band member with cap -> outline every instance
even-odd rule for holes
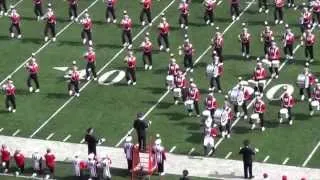
[[[96,157],[94,153],[90,153],[88,156],[88,160],[87,164],[89,172],[89,175],[90,179],[97,179],[98,176],[97,171],[97,163],[98,163],[96,159]]]
[[[204,20],[207,25],[214,26],[214,17],[217,4],[217,1],[215,0],[204,0],[203,2],[205,10],[204,15]]]
[[[253,108],[253,113],[257,113],[258,114],[261,128],[262,131],[265,131],[264,122],[264,114],[266,110],[266,106],[263,100],[262,101],[262,97],[260,93],[256,93],[256,100],[254,101]],[[255,122],[252,122],[252,120],[251,120],[252,128],[251,126],[252,131],[255,127]]]
[[[308,9],[307,4],[306,6],[304,2],[305,7],[304,5],[300,19],[300,25],[301,33],[304,33],[307,29],[311,29],[313,25],[313,18],[311,10]]]
[[[184,55],[184,66],[186,69],[190,69],[190,72],[193,72],[193,57],[195,50],[192,44],[188,38],[186,38],[183,45],[179,47],[179,55],[185,54]]]
[[[295,36],[294,34],[288,26],[289,25],[286,25],[286,29],[284,34],[283,35],[282,39],[284,51],[284,53],[286,57],[289,61],[290,62],[292,62],[293,58],[293,48],[295,40]]]
[[[174,82],[175,88],[172,90],[176,90],[174,89],[179,88],[181,93],[181,98],[184,103],[186,100],[186,96],[187,98],[188,91],[187,86],[188,88],[188,82],[184,73],[182,72],[184,71],[178,70],[178,72],[176,76],[174,78]],[[174,102],[176,106],[179,102],[179,97],[178,97],[174,95]]]
[[[17,39],[21,39],[22,36],[21,31],[20,24],[21,20],[21,16],[20,15],[14,7],[11,7],[10,11],[8,15],[9,19],[10,17],[11,23],[9,30],[10,36],[12,38],[16,37],[15,36],[14,29],[16,30],[17,38]]]
[[[80,72],[78,71],[78,67],[74,64],[73,64],[70,76],[70,79],[68,85],[68,91],[70,96],[74,95],[78,97],[80,96],[79,86],[80,80]]]
[[[219,30],[219,27],[216,27],[216,31],[218,31],[214,34],[216,35],[211,39],[211,45],[213,49],[216,53],[216,54],[219,58],[220,62],[222,62],[223,61],[222,52],[224,44],[224,40],[223,35]]]
[[[106,11],[105,16],[107,23],[111,23],[109,22],[113,21],[111,22],[116,23],[117,22],[115,12],[115,8],[116,0],[104,0],[104,1],[106,5]],[[112,18],[112,19],[109,17],[111,14]]]
[[[14,158],[16,164],[19,171],[16,171],[16,175],[23,174],[25,169],[25,157],[21,151],[22,150],[17,149],[14,154],[13,158]]]
[[[204,104],[206,109],[210,111],[211,117],[213,118],[215,110],[218,108],[218,104],[216,98],[215,99],[213,91],[210,91],[210,92],[206,98]]]
[[[274,0],[275,7],[274,12],[274,16],[275,24],[283,24],[283,8],[285,5],[285,1],[283,0]]]
[[[46,21],[45,29],[44,31],[45,39],[44,39],[46,43],[49,39],[48,34],[49,30],[50,30],[52,38],[52,41],[55,42],[56,40],[56,28],[55,30],[56,22],[56,16],[51,6],[51,4],[48,4],[48,8],[46,14],[40,18],[43,20],[45,19]]]
[[[309,102],[309,106],[310,116],[313,116],[314,115],[314,111],[319,111],[320,109],[320,83],[317,83],[316,86],[313,91],[312,95],[312,99],[310,103]],[[314,102],[315,106],[313,104]]]
[[[240,0],[230,0],[230,8],[232,19],[233,21],[238,20],[239,20],[240,10]]]
[[[238,37],[240,42],[241,42],[241,48],[242,56],[247,58],[248,60],[250,57],[250,49],[251,35],[248,31],[248,28],[244,27],[243,28],[243,29],[241,33],[240,33]]]
[[[10,165],[10,152],[7,146],[8,145],[2,144],[0,151],[1,155],[1,164],[4,169],[4,173],[7,173],[9,169]]]
[[[132,84],[134,87],[136,84],[136,58],[133,54],[133,51],[129,50],[128,53],[129,54],[125,57],[124,62],[127,64],[126,73],[127,84],[130,85]]]
[[[53,154],[50,148],[48,148],[45,155],[44,156],[45,161],[47,169],[49,170],[49,174],[46,175],[46,179],[50,179],[48,178],[53,177],[55,172],[56,158],[54,154],[54,152]]]
[[[6,0],[0,0],[0,16],[4,16],[3,15],[7,16],[8,15],[8,11],[6,3]]]
[[[157,171],[161,177],[162,176],[165,174],[164,169],[164,161],[166,160],[166,156],[164,147],[161,144],[161,139],[157,139],[155,142],[154,146],[152,148],[152,153],[154,156],[155,160],[157,164]]]
[[[164,14],[162,14],[162,16],[160,24],[158,25],[159,33],[157,40],[158,41],[159,49],[161,52],[164,48],[162,41],[164,41],[165,47],[166,52],[169,52],[170,50],[169,44],[169,40],[168,38],[170,30],[170,26],[165,17],[164,18]]]
[[[277,79],[279,77],[279,73],[280,59],[281,58],[280,51],[279,47],[275,44],[277,43],[273,41],[271,44],[271,47],[268,48],[268,52],[265,58],[269,60],[269,71],[271,75],[271,77],[273,77]]]
[[[133,152],[133,147],[134,149],[133,145],[134,146],[132,142],[132,136],[130,135],[128,135],[125,140],[125,142],[123,146],[124,151],[126,158],[128,167],[128,171],[131,172],[132,168]]]
[[[243,85],[241,81],[243,80],[241,79],[243,78],[239,77],[239,82],[236,90],[237,94],[236,98],[234,102],[234,111],[236,115],[236,117],[240,117],[239,107],[241,107],[244,113],[244,119],[247,119],[248,112],[247,111],[246,98],[245,100],[246,93]]]
[[[180,28],[183,29],[187,30],[188,28],[188,23],[189,25],[188,18],[190,9],[189,4],[185,1],[187,0],[181,0],[180,5],[179,3],[179,8],[178,8],[180,12],[179,20]]]
[[[316,0],[312,2],[312,8],[313,12],[316,17],[318,26],[320,29],[320,0]]]
[[[86,11],[85,15],[84,13],[84,18],[81,19],[80,22],[82,24],[83,28],[81,33],[81,37],[83,41],[84,46],[88,41],[88,45],[91,46],[93,45],[92,38],[92,33],[93,23],[91,18],[90,17],[89,13]],[[77,18],[76,19],[77,21]]]
[[[151,10],[152,0],[141,0],[141,4],[143,5],[140,15],[140,21],[143,27],[145,24],[144,18],[145,14],[147,16],[147,20],[149,24],[149,26],[153,26],[152,25]]]
[[[8,112],[12,112],[15,113],[16,111],[16,87],[14,85],[12,79],[11,81],[11,76],[9,77],[8,78],[6,82],[3,86],[4,87],[2,87],[5,92],[6,97],[5,100],[6,107],[8,111]]]
[[[97,80],[96,67],[96,53],[94,51],[93,47],[89,46],[87,51],[84,55],[85,60],[87,61],[86,70],[86,79],[89,81],[91,77],[91,73],[95,82]]]
[[[147,143],[146,145],[147,128],[151,125],[151,121],[145,120],[144,114],[142,112],[138,112],[140,113],[137,113],[137,118],[138,119],[134,120],[133,127],[136,131],[137,133],[137,137],[139,144],[139,150],[141,151],[145,151]]]
[[[231,127],[233,118],[233,114],[230,102],[229,103],[229,99],[228,95],[226,95],[224,101],[223,109],[223,113],[225,114],[227,118],[227,122],[224,130],[220,125],[220,131],[223,138],[226,134],[228,139],[229,138],[231,137]]]
[[[43,15],[43,10],[42,8],[43,0],[33,0],[34,6],[34,12],[37,18],[37,21],[39,21]]]
[[[38,152],[33,152],[32,155],[31,160],[32,158],[32,164],[33,172],[32,176],[34,177],[37,176],[37,175],[42,173],[42,163],[43,159],[40,153]]]
[[[97,155],[96,148],[96,147],[98,143],[98,139],[93,135],[94,131],[94,129],[90,127],[90,128],[87,129],[87,133],[84,138],[85,142],[87,143],[88,149],[88,154],[94,153],[92,154]]]
[[[293,123],[292,116],[292,109],[295,104],[295,100],[293,96],[289,93],[288,88],[289,87],[285,86],[283,88],[285,91],[283,95],[280,100],[281,102],[281,108],[287,109],[289,124],[290,125],[294,124]],[[278,113],[280,123],[284,122],[283,121],[283,118],[281,116],[281,112],[279,112],[279,115]]]
[[[74,156],[74,160],[73,158],[72,162],[74,170],[74,176],[78,178],[80,178],[82,176],[80,164],[81,162],[81,158],[80,160],[79,155],[77,152]]]
[[[269,47],[271,47],[271,43],[274,39],[274,35],[272,30],[271,29],[269,25],[268,27],[268,24],[265,20],[265,27],[263,31],[262,30],[260,37],[261,37],[260,41],[264,43],[264,54],[267,55]]]
[[[110,157],[107,155],[106,155],[103,157],[102,158],[99,163],[100,167],[102,170],[102,175],[99,177],[106,180],[111,180],[112,175],[111,174],[110,170],[112,162]]]
[[[313,47],[316,41],[316,37],[315,34],[313,34],[311,29],[307,29],[301,38],[301,44],[305,46],[305,53],[306,61],[310,62],[311,64],[314,60],[314,52]]]
[[[220,80],[220,79],[223,74],[223,64],[224,63],[220,62],[220,58],[217,56],[215,56],[213,62],[207,66],[211,66],[212,68],[211,73],[206,75],[209,75],[210,83],[209,91],[214,91],[216,88],[218,91],[218,93],[222,93],[221,85]]]
[[[305,65],[303,74],[305,75],[304,83],[304,87],[300,87],[300,91],[301,101],[304,101],[305,97],[304,93],[306,90],[308,99],[309,103],[311,100],[311,90],[312,86],[316,83],[316,77],[310,72],[309,65],[307,62],[306,65]]]
[[[218,136],[218,132],[216,128],[211,127],[211,125],[207,125],[206,123],[204,131],[204,139],[203,143],[204,149],[204,155],[206,156],[214,154],[215,150],[214,142],[214,138]]]
[[[152,70],[152,50],[153,48],[152,43],[149,38],[149,33],[147,32],[144,40],[141,44],[140,46],[142,49],[143,55],[142,53],[142,58],[144,65],[145,70]]]
[[[173,53],[171,53],[170,56],[170,61],[168,67],[168,75],[170,75],[177,76],[178,74],[178,72],[180,69],[179,65],[176,63],[176,60]]]
[[[27,78],[27,83],[29,90],[29,92],[33,92],[33,88],[31,82],[31,80],[33,80],[36,86],[36,90],[35,91],[36,93],[40,92],[39,82],[38,79],[39,67],[36,61],[35,55],[33,52],[29,61],[25,66],[26,68],[29,73],[28,80]]]
[[[193,104],[195,109],[196,115],[198,117],[200,117],[199,100],[200,102],[200,92],[195,83],[192,82],[190,85],[189,91],[188,94],[188,99],[193,100]],[[188,115],[191,116],[192,114],[192,110],[189,109]]]
[[[267,0],[258,0],[259,13],[262,13],[263,9],[266,14],[269,12]]]
[[[122,18],[120,25],[121,23],[122,31],[122,43],[125,48],[126,46],[127,48],[127,45],[130,50],[132,46],[132,28],[133,26],[132,21],[128,14],[126,10],[124,10],[123,13],[123,20]]]
[[[77,13],[78,4],[78,0],[68,0],[69,6],[68,12],[70,20],[72,21],[74,19],[78,17],[78,11]]]
[[[267,72],[260,61],[258,61],[257,65],[254,70],[253,75],[253,79],[256,83],[255,91],[259,91],[262,95],[264,88],[264,84],[262,83],[258,83],[261,81],[265,81],[267,78]]]

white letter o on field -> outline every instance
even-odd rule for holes
[[[127,74],[123,71],[119,70],[113,70],[109,71],[105,73],[99,77],[98,82],[101,85],[111,85],[119,82],[123,79],[125,78],[125,74]],[[118,73],[116,77],[113,79],[107,82],[106,82],[110,76],[114,74],[114,73]]]
[[[279,97],[275,97],[275,96],[279,90],[280,90],[285,86],[287,86],[288,89],[286,90],[290,93],[288,94],[293,94],[294,90],[294,87],[290,84],[279,84],[277,85],[276,85],[269,89],[266,94],[267,99],[272,100],[270,101],[280,100],[283,95],[283,92],[280,96],[279,94]]]

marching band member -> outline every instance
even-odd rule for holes
[[[153,48],[152,43],[149,38],[149,36],[148,38],[149,33],[146,33],[146,36],[144,40],[141,44],[140,47],[141,47],[143,52],[142,57],[142,58],[144,65],[145,70],[151,70],[152,68],[152,50]]]
[[[48,35],[49,30],[50,30],[52,37],[52,41],[55,42],[56,40],[56,33],[55,29],[56,21],[56,16],[52,8],[51,9],[51,4],[48,4],[48,9],[46,13],[43,17],[41,17],[42,20],[46,19],[46,23],[44,32],[45,38],[45,42],[47,42],[49,40]]]
[[[203,143],[204,149],[204,155],[206,156],[214,154],[215,151],[214,138],[217,137],[218,133],[217,129],[210,126],[206,126],[204,132],[204,139]]]
[[[283,24],[283,8],[285,4],[285,1],[283,0],[274,0],[275,7],[274,12],[274,16],[275,24]]]
[[[301,101],[304,101],[305,97],[304,95],[304,91],[308,92],[307,93],[309,103],[311,100],[311,87],[315,84],[316,80],[316,77],[310,72],[309,65],[310,64],[306,63],[303,74],[304,74],[305,78],[303,84],[305,86],[300,86],[300,91]]]
[[[87,61],[86,70],[86,78],[89,82],[91,76],[91,72],[92,73],[94,81],[98,80],[97,79],[96,68],[95,62],[96,64],[96,55],[92,47],[91,48],[89,45],[88,50],[84,55],[85,60]]]
[[[314,13],[317,19],[318,23],[318,27],[320,27],[320,0],[315,0],[314,2],[313,0],[312,7],[313,13]]]
[[[27,78],[27,83],[29,90],[29,92],[33,92],[33,88],[31,82],[31,80],[33,80],[36,86],[36,90],[35,91],[36,93],[40,92],[39,86],[38,75],[39,71],[39,67],[36,61],[35,55],[36,54],[32,53],[31,58],[27,64],[25,66],[27,70],[29,73],[28,80]]]
[[[256,93],[256,100],[254,101],[253,108],[253,112],[259,115],[258,116],[260,122],[261,130],[264,131],[265,131],[264,122],[264,114],[266,110],[266,106],[263,100],[262,101],[262,97],[260,93]],[[255,127],[255,123],[251,121],[252,125],[251,129],[253,130]]]
[[[72,162],[74,169],[74,175],[79,178],[81,175],[81,170],[80,166],[81,160],[79,157],[79,155],[80,154],[76,153]]]
[[[5,85],[3,85],[3,88],[5,92],[6,96],[5,102],[7,110],[10,112],[11,112],[15,113],[16,111],[16,102],[15,97],[16,93],[16,89],[14,85],[12,79],[11,81],[11,77],[10,76],[7,80]]]
[[[214,115],[215,110],[218,108],[218,104],[216,98],[215,99],[213,91],[211,91],[206,98],[204,104],[207,110],[209,110],[211,114],[211,117],[215,116]]]
[[[92,46],[93,45],[92,40],[92,30],[93,24],[91,19],[87,11],[84,15],[84,18],[80,20],[81,25],[82,23],[83,28],[81,33],[81,37],[83,41],[83,44],[86,44],[88,41],[89,46]]]
[[[161,144],[161,139],[157,139],[155,142],[155,144],[152,149],[152,153],[154,156],[155,160],[157,163],[157,170],[160,176],[163,176],[165,174],[164,169],[164,161],[166,160],[166,156],[164,147]]]
[[[158,26],[159,32],[158,38],[157,39],[160,51],[161,51],[165,48],[164,47],[162,43],[162,39],[164,41],[166,49],[166,52],[169,52],[170,50],[169,46],[169,42],[168,37],[170,29],[170,25],[169,24],[163,14],[162,20]]]
[[[247,58],[248,60],[250,56],[250,50],[251,34],[247,31],[249,30],[245,27],[244,27],[242,32],[240,33],[238,37],[240,42],[241,42],[241,48],[242,56]]]
[[[110,180],[111,180],[111,176],[112,178],[111,174],[110,169],[112,162],[109,156],[107,155],[104,157],[103,157],[101,162],[103,174],[102,175],[103,179]]]
[[[47,175],[46,176],[47,179],[51,176],[51,177],[54,176],[55,168],[55,159],[56,159],[54,154],[52,153],[51,149],[48,148],[45,155],[44,156],[45,161],[47,169],[48,167],[50,174],[49,176],[49,174]]]
[[[259,12],[260,14],[263,10],[263,8],[266,14],[269,12],[267,0],[259,0],[258,2]]]
[[[223,35],[220,31],[219,33],[219,29],[218,27],[216,28],[217,32],[215,34],[214,38],[211,39],[211,44],[213,48],[213,49],[216,53],[216,54],[220,59],[221,63],[222,61],[222,51],[224,44],[224,40]]]
[[[271,47],[269,47],[268,52],[266,58],[267,59],[268,59],[270,63],[269,65],[269,69],[271,76],[276,78],[277,79],[279,75],[279,71],[280,57],[280,50],[277,46],[275,42],[272,42],[271,45]]]
[[[264,42],[264,51],[265,55],[267,55],[269,47],[271,46],[271,43],[273,40],[274,39],[273,32],[270,28],[271,27],[267,25],[267,22],[265,22],[266,26],[265,24],[265,28],[262,32],[260,36],[261,36],[261,42]]]
[[[302,15],[300,19],[301,23],[301,32],[304,33],[307,29],[311,29],[312,27],[313,21],[312,12],[306,7],[304,7],[303,10]]]
[[[128,167],[128,171],[131,172],[132,168],[133,151],[134,146],[132,142],[132,136],[130,135],[128,135],[125,140],[124,146],[123,147],[127,162]]]
[[[77,6],[78,8],[78,0],[68,0],[69,6],[68,12],[70,20],[72,21],[73,19],[78,17]]]
[[[32,153],[32,162],[33,172],[32,176],[34,177],[41,173],[42,167],[42,157],[39,152],[36,152]]]
[[[107,23],[110,23],[111,22],[111,18],[108,16],[111,15],[112,17],[112,22],[115,23],[117,22],[115,12],[115,8],[116,0],[104,0],[104,1],[106,5],[106,11],[105,16]]]
[[[140,21],[143,27],[145,24],[144,18],[145,14],[147,16],[147,20],[149,24],[149,26],[152,26],[151,12],[151,8],[152,0],[141,0],[141,4],[143,5],[142,10],[140,14]]]
[[[222,93],[222,91],[220,81],[220,77],[222,76],[223,72],[223,63],[219,61],[219,57],[215,56],[214,60],[211,64],[207,65],[212,67],[212,71],[209,78],[210,78],[210,84],[209,91],[214,90],[216,88],[218,89],[218,93]]]
[[[10,165],[10,152],[8,148],[5,144],[2,144],[2,146],[0,150],[1,154],[1,162],[2,166],[4,169],[4,173],[7,173],[9,169]]]
[[[292,115],[292,109],[295,104],[295,102],[294,98],[288,91],[288,90],[287,86],[284,86],[284,89],[285,91],[282,97],[281,98],[281,108],[283,109],[287,109],[288,118],[289,122],[289,125],[292,125],[293,124]],[[278,113],[280,123],[284,122],[283,121],[283,119],[281,115],[281,111],[280,109],[279,115]]]
[[[232,19],[233,21],[238,20],[239,20],[240,10],[240,0],[230,0],[230,7]]]
[[[188,24],[189,8],[189,4],[185,1],[187,0],[181,0],[181,3],[179,4],[179,8],[178,8],[180,12],[179,21],[179,22],[181,29],[188,29],[188,26],[189,22]]]
[[[19,14],[16,9],[12,7],[11,10],[11,11],[8,16],[11,20],[11,24],[9,30],[11,39],[12,37],[13,39],[15,35],[14,30],[15,29],[17,34],[17,38],[20,39],[21,39],[22,35],[21,36],[21,31],[20,26],[21,18]]]
[[[313,116],[315,110],[318,111],[320,110],[320,104],[319,106],[320,100],[320,83],[317,83],[316,85],[316,89],[315,87],[314,90],[312,94],[312,100],[309,104],[310,117],[311,116]],[[316,105],[313,105],[314,104]]]
[[[174,93],[174,102],[176,106],[179,102],[179,96],[181,96],[183,102],[185,102],[188,91],[187,88],[188,83],[184,73],[182,72],[184,71],[178,70],[178,72],[176,76],[175,75],[174,80],[175,88],[173,90],[174,92],[176,88],[178,88],[181,94],[177,96]]]
[[[262,94],[263,93],[264,85],[263,83],[259,83],[259,81],[265,81],[267,78],[267,73],[264,67],[263,67],[261,62],[258,62],[257,65],[254,70],[253,76],[253,80],[256,82],[257,86],[255,87],[255,91],[259,91]]]
[[[236,117],[240,117],[239,107],[242,107],[242,109],[244,113],[244,119],[247,119],[247,115],[248,115],[247,111],[247,107],[245,99],[245,90],[241,82],[237,85],[239,86],[234,90],[236,90],[235,92],[237,93],[235,97],[232,97],[232,93],[230,96],[229,94],[229,97],[234,98],[236,98],[230,102],[233,102],[234,107],[234,111],[236,115]]]
[[[89,177],[90,180],[98,178],[97,177],[97,161],[95,159],[95,155],[92,153],[91,152],[88,156],[88,163],[87,161],[89,171],[90,173]]]
[[[22,154],[20,150],[16,150],[13,157],[14,157],[15,162],[20,172],[22,175],[24,172],[25,162],[25,158],[23,154]],[[19,175],[19,172],[17,171],[16,170],[16,175]]]
[[[42,6],[43,0],[33,0],[34,6],[34,12],[37,18],[37,21],[39,21],[43,15],[43,14]]]
[[[136,85],[136,58],[133,54],[133,51],[128,51],[128,55],[125,58],[124,62],[127,63],[127,67],[126,74],[127,84],[129,85],[133,84],[131,85]]]
[[[8,13],[7,10],[8,12],[6,4],[6,0],[0,0],[0,16],[4,16],[3,15],[7,16]]]
[[[229,101],[228,100],[229,98],[227,94],[225,97],[223,108],[223,113],[227,115],[226,116],[227,120],[226,118],[227,123],[226,123],[225,127],[221,127],[220,125],[220,128],[219,126],[223,139],[226,134],[228,139],[229,137],[230,139],[231,133],[231,123],[233,119],[233,115],[231,105]]]
[[[168,75],[169,75],[177,76],[178,75],[178,71],[180,68],[178,64],[176,63],[176,59],[174,58],[174,54],[171,53],[170,56],[170,62],[168,66]]]
[[[78,97],[80,96],[79,88],[80,78],[80,72],[78,70],[77,66],[74,64],[71,71],[70,79],[68,85],[68,91],[70,96],[74,95]]]
[[[284,51],[286,58],[290,60],[291,63],[293,59],[293,47],[295,40],[295,36],[292,32],[290,28],[286,28],[286,32],[283,35],[282,39],[284,47]]]
[[[123,19],[121,20],[122,32],[122,43],[125,48],[127,45],[130,50],[132,46],[132,21],[128,14],[126,10],[124,10],[123,13]]]
[[[310,63],[314,61],[314,57],[313,48],[314,45],[316,40],[316,36],[313,34],[311,29],[307,29],[305,33],[304,32],[301,40],[301,44],[305,46],[305,54],[306,60],[310,62]]]
[[[295,7],[295,3],[294,0],[288,0],[287,3],[288,3],[288,7],[290,8],[293,7],[291,8]]]
[[[214,18],[215,10],[217,5],[216,0],[206,0],[204,1],[203,2],[205,8],[204,19],[204,20],[207,25],[214,26]]]
[[[191,44],[188,38],[187,39],[186,38],[182,47],[180,45],[179,50],[179,55],[185,54],[184,55],[184,66],[187,70],[189,68],[191,73],[192,71],[193,73],[193,62],[192,58],[193,60],[194,51],[195,51],[193,47],[192,42]],[[183,48],[183,52],[182,54],[182,50]]]
[[[193,101],[193,103],[197,117],[200,117],[199,103],[200,99],[200,92],[195,83],[191,83],[190,86],[190,88],[188,94],[188,99],[194,100]],[[188,110],[190,111],[188,113],[190,117],[192,114],[192,110]]]

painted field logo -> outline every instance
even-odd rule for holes
[[[111,85],[117,83],[118,83],[125,78],[125,72],[121,70],[112,70],[107,72],[106,72],[102,74],[102,75],[98,77],[98,83],[101,85]],[[69,79],[71,74],[71,71],[69,67],[53,67],[53,69],[60,71],[65,72],[64,78]],[[80,79],[86,79],[86,73],[85,69],[81,69],[80,71],[79,69],[80,75]]]
[[[288,89],[286,90],[291,94],[293,94],[294,90],[294,87],[290,84],[279,84],[277,85],[276,85],[269,89],[266,94],[267,99],[271,100],[272,101],[280,100],[284,93],[284,91],[283,87],[287,86]]]

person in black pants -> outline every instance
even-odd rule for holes
[[[70,20],[72,20],[78,17],[78,10],[77,12],[78,4],[78,0],[69,0],[69,7],[68,12]]]
[[[96,151],[96,147],[98,142],[97,138],[93,135],[94,129],[92,128],[88,128],[87,130],[87,134],[85,136],[85,142],[87,143],[88,147],[88,154],[92,153],[96,155],[97,155]]]
[[[253,157],[256,153],[258,150],[256,149],[254,150],[249,146],[250,144],[249,140],[245,140],[244,143],[244,147],[240,149],[239,154],[243,156],[244,172],[244,178],[248,178],[251,179],[255,177],[252,174],[252,167]],[[249,173],[249,177],[248,175]]]
[[[144,119],[144,114],[140,112],[140,113],[137,114],[137,119],[134,121],[133,126],[137,133],[139,145],[139,150],[141,151],[145,151],[146,149],[146,130],[149,126],[152,123]]]
[[[182,175],[182,177],[180,177],[180,180],[190,180],[188,176],[189,173],[188,170],[183,170]]]
[[[231,11],[232,20],[235,21],[233,20],[237,20],[239,19],[240,11],[240,0],[231,0],[230,13]]]
[[[4,13],[6,15],[8,11],[6,4],[6,0],[0,0],[0,15],[1,17]]]
[[[42,4],[42,0],[34,0],[34,12],[36,16],[38,21],[41,19],[39,18],[43,16]]]

